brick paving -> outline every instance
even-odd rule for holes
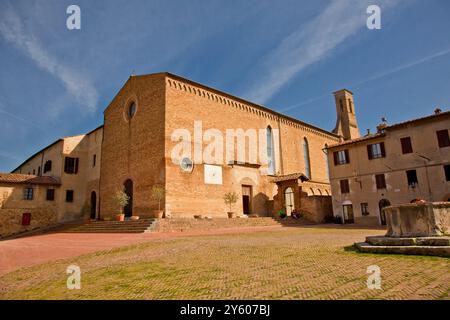
[[[214,230],[215,234],[152,234],[153,239],[147,235],[127,235],[127,237],[146,237],[138,241],[134,238],[135,245],[105,250],[24,268],[0,276],[0,299],[7,299],[236,299],[450,299],[450,259],[445,258],[392,255],[375,255],[358,253],[347,247],[355,242],[364,240],[365,236],[383,234],[381,230],[370,230],[336,227],[268,227],[243,231],[224,231]],[[82,270],[82,290],[67,290],[66,285],[66,266],[76,263]],[[366,272],[368,265],[377,265],[381,268],[382,290],[369,290],[366,285],[367,276]]]

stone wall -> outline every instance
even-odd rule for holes
[[[318,223],[331,222],[333,215],[333,210],[332,205],[331,196],[322,196],[318,195],[312,196],[303,196],[304,194],[303,192],[300,202],[300,209],[306,219],[313,222]]]
[[[388,228],[387,236],[392,237],[418,237],[437,236],[450,235],[450,202],[439,202],[437,203],[415,204],[400,205],[388,207],[384,209],[386,216]]]
[[[0,209],[0,238],[19,233],[39,228],[53,225],[57,224],[57,216],[56,212],[54,208],[33,208],[29,209]],[[22,226],[22,217],[24,213],[31,213],[31,218],[30,225],[26,226]]]

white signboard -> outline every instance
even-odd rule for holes
[[[222,166],[210,165],[205,164],[204,167],[204,180],[205,184],[211,184],[222,185]]]

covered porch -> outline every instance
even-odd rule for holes
[[[307,220],[318,223],[332,222],[333,218],[332,208],[331,193],[329,184],[309,180],[304,173],[292,173],[294,174],[282,175],[273,178],[271,181],[277,185],[277,193],[274,197],[274,205],[272,214],[278,217],[278,212],[284,208],[287,215],[291,216],[292,212],[299,213]]]

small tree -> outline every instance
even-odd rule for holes
[[[236,203],[238,200],[238,195],[234,192],[229,192],[225,194],[223,198],[225,203],[226,204],[230,206],[230,212],[232,212],[232,205]]]
[[[130,198],[123,189],[121,190],[116,191],[115,198],[115,200],[120,209],[122,213],[124,207],[128,205]]]
[[[151,194],[151,198],[156,201],[158,201],[158,209],[160,212],[161,208],[161,202],[165,195],[165,190],[163,186],[159,185],[156,185],[152,187]]]

